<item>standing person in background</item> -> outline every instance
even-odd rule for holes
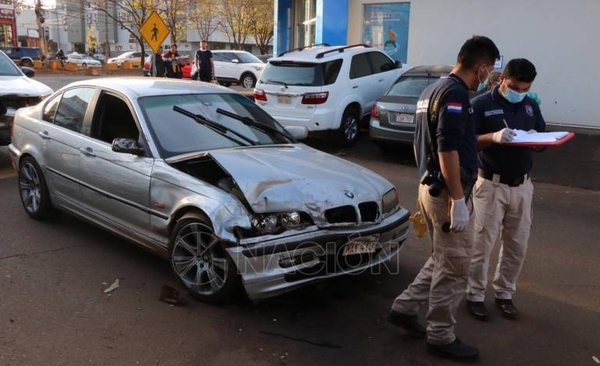
[[[499,56],[499,50],[491,39],[483,36],[474,36],[463,44],[457,56],[457,63],[450,75],[427,87],[420,96],[416,110],[415,156],[421,179],[418,194],[422,213],[427,225],[429,238],[432,244],[432,254],[414,280],[393,302],[387,318],[390,323],[403,329],[413,338],[427,338],[426,351],[434,356],[465,362],[475,361],[479,355],[478,349],[462,343],[455,335],[455,314],[458,304],[462,301],[466,288],[474,236],[470,210],[467,205],[470,187],[477,177],[477,139],[472,121],[469,92],[485,88],[489,74]],[[418,311],[421,305],[429,300],[426,329],[418,322]],[[449,232],[443,230],[449,221]]]
[[[206,40],[202,40],[200,45],[200,49],[196,51],[195,60],[195,64],[198,75],[198,80],[206,82],[210,82],[217,79],[215,77],[214,61],[212,52],[208,48]]]
[[[180,79],[183,77],[182,70],[182,64],[181,55],[178,53],[176,44],[171,44],[169,51],[164,53],[162,56],[165,65],[165,73],[167,78],[176,78]]]
[[[477,319],[485,320],[490,317],[484,302],[487,285],[489,260],[495,245],[500,238],[501,248],[493,282],[496,304],[504,317],[514,319],[518,317],[518,311],[511,298],[516,291],[516,284],[525,259],[532,220],[532,204],[533,186],[529,174],[533,164],[532,148],[526,147],[503,145],[513,139],[514,129],[542,132],[545,130],[545,123],[537,103],[527,95],[537,74],[535,67],[530,61],[521,58],[509,61],[500,78],[500,84],[487,93],[473,99],[474,119],[478,140],[480,166],[474,192],[475,228],[475,242],[468,283],[466,304],[470,314]]]

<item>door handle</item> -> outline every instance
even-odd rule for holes
[[[384,81],[384,78],[381,78],[377,80],[380,82]]]
[[[96,157],[96,155],[93,151],[92,148],[88,147],[89,148],[80,148],[79,151],[83,154],[89,157]]]
[[[354,85],[353,84],[352,89],[357,89],[358,87],[358,85]]]
[[[42,131],[44,132],[38,132],[38,134],[42,139],[47,140],[51,139],[51,138],[48,133],[47,131]]]

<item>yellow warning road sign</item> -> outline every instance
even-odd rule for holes
[[[156,54],[160,48],[163,42],[169,34],[170,32],[167,26],[162,18],[158,14],[155,10],[148,17],[144,23],[139,29],[140,33],[144,39]]]

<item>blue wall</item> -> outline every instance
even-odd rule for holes
[[[329,0],[323,0],[322,2],[323,6],[317,9],[317,20],[316,43],[328,43],[332,45],[347,45],[347,40],[348,16],[349,12],[349,0],[337,0],[333,1]],[[319,27],[320,20],[322,18],[321,27]],[[320,8],[323,11],[319,12]]]
[[[293,0],[275,0],[275,10],[276,14],[273,45],[273,54],[275,55],[286,50],[291,49],[292,39],[293,20],[292,15],[292,6]]]

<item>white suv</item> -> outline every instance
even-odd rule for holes
[[[348,146],[354,143],[358,137],[359,121],[370,114],[370,110],[375,101],[380,98],[408,67],[404,66],[388,57],[384,52],[364,45],[336,46],[324,46],[316,45],[284,52],[276,57],[270,59],[255,88],[254,93],[255,102],[283,125],[294,125],[307,127],[309,131],[332,130],[337,141],[343,146]]]
[[[245,88],[253,88],[265,67],[264,63],[254,55],[246,51],[228,50],[211,50],[215,67],[215,76],[220,84],[227,86],[234,84],[239,84]],[[191,76],[196,72],[196,68],[193,64],[191,71]]]

